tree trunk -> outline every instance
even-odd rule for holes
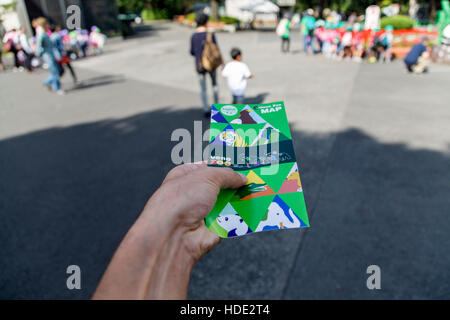
[[[430,17],[430,23],[434,23],[435,19],[436,19],[437,7],[437,0],[431,0],[431,4]]]
[[[219,19],[218,12],[219,5],[217,0],[211,0],[211,11],[213,20],[216,21]]]

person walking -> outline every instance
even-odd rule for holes
[[[303,38],[304,53],[307,54],[310,47],[312,53],[314,53],[313,44],[313,38],[315,27],[315,25],[314,10],[310,8],[306,12],[304,17],[302,18],[301,23],[301,30]]]
[[[71,64],[71,61],[64,49],[64,46],[61,34],[60,35],[61,28],[58,26],[52,26],[51,30],[52,32],[50,39],[54,48],[54,52],[55,60],[59,63],[60,67],[60,77],[65,73],[64,67],[67,66],[71,74],[74,84],[77,84],[78,82],[76,74]]]
[[[207,32],[207,26],[208,16],[200,12],[196,17],[197,28],[191,38],[191,46],[190,51],[191,55],[195,57],[195,66],[199,79],[201,91],[201,98],[204,112],[206,117],[209,117],[211,112],[211,107],[208,105],[206,76],[209,75],[212,83],[214,103],[218,103],[219,97],[218,99],[219,94],[216,73],[216,68],[207,68],[212,70],[207,70],[203,62],[204,49],[207,42],[214,44],[218,50],[215,34]]]
[[[276,31],[278,36],[280,36],[282,41],[281,46],[281,51],[284,53],[289,52],[290,48],[290,31],[291,23],[289,19],[288,15],[285,15],[280,21],[277,27]]]
[[[222,72],[223,77],[227,78],[228,85],[233,98],[232,104],[244,104],[245,93],[247,85],[247,79],[251,79],[255,76],[251,72],[246,64],[242,60],[242,55],[241,50],[237,48],[232,48],[231,53],[232,61],[226,64],[226,65]]]
[[[61,89],[60,80],[60,69],[55,59],[54,52],[54,47],[47,33],[48,28],[48,24],[46,19],[42,17],[36,19],[35,23],[36,27],[37,46],[36,51],[36,56],[41,57],[48,66],[50,73],[44,84],[47,88],[51,89],[55,92],[60,95],[64,95],[66,93]]]

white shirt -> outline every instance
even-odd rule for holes
[[[245,63],[236,61],[231,62],[227,63],[223,71],[222,70],[222,75],[227,78],[228,85],[230,90],[232,94],[238,96],[245,95],[245,92],[247,84],[247,79],[252,75],[248,67]]]
[[[28,54],[31,54],[32,52],[32,50],[29,44],[28,39],[26,35],[26,34],[21,33],[19,36],[19,42],[24,51]]]

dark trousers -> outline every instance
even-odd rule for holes
[[[13,53],[14,57],[14,64],[16,68],[19,68],[20,66],[20,62],[18,56],[18,50],[13,46],[10,51],[11,52]]]
[[[25,55],[24,67],[29,71],[32,71],[32,60],[34,56],[34,54],[29,54],[24,51],[23,51]]]
[[[412,73],[414,71],[413,66],[414,68],[415,64],[409,64],[405,62],[405,66],[406,66],[408,72]]]
[[[290,48],[290,39],[288,38],[282,38],[282,42],[281,47],[282,52],[289,52]]]
[[[75,72],[73,68],[70,63],[69,63],[62,65],[63,64],[59,64],[60,70],[60,74],[61,78],[63,76],[65,72],[64,68],[66,65],[70,72],[74,83],[78,82],[77,81],[77,77]]]
[[[233,97],[232,104],[243,104],[244,102],[244,95],[232,95]]]

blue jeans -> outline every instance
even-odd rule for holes
[[[208,103],[207,94],[206,73],[199,73],[199,78],[201,90],[201,98],[204,112],[209,112],[211,111],[211,107]],[[210,74],[213,89],[214,103],[218,103],[218,95],[219,95],[217,82],[216,79],[216,71],[208,72],[209,76]]]
[[[307,55],[308,53],[308,47],[311,47],[311,52],[312,50],[312,37],[309,35],[304,35],[303,37],[303,41],[304,51]]]
[[[233,93],[233,100],[232,104],[243,104],[244,102],[244,95],[234,95]]]
[[[52,86],[53,90],[58,92],[61,88],[59,78],[60,80],[60,70],[57,63],[53,58],[44,56],[44,60],[48,65],[50,74],[48,78],[46,80],[44,84],[47,86]]]

